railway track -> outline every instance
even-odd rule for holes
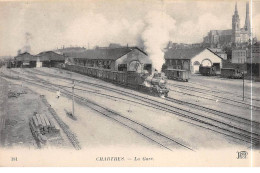
[[[222,118],[218,119],[210,117],[203,116],[193,112],[178,108],[174,107],[174,109],[172,106],[165,103],[160,103],[160,102],[136,95],[133,95],[133,93],[128,93],[117,90],[113,88],[110,88],[106,86],[95,84],[89,82],[77,80],[76,79],[77,83],[83,83],[89,85],[94,85],[95,87],[104,88],[104,89],[113,91],[133,98],[134,97],[140,101],[150,104],[157,109],[187,118],[196,122],[198,126],[204,125],[203,126],[206,128],[210,128],[215,131],[222,134],[227,136],[231,136],[234,138],[242,140],[246,142],[251,143],[258,144],[259,142],[259,134],[252,131],[250,131],[251,127],[251,126],[246,129],[244,125],[243,128],[239,127],[241,122],[242,118],[235,117],[231,115],[227,115],[230,117],[228,118],[226,114],[224,118],[222,112]],[[230,121],[231,120],[235,120],[235,118],[237,123],[239,123],[239,126],[235,125],[229,125],[234,123]],[[259,123],[256,122],[252,124],[259,126]],[[224,120],[223,118],[228,119],[230,119],[228,120]],[[249,125],[248,121],[246,125]],[[250,123],[251,125],[251,121],[249,119]]]
[[[206,94],[211,93],[215,93],[210,95],[219,97],[219,95],[214,95],[217,94],[225,94],[231,96],[230,98],[240,98],[240,99],[244,97],[242,96],[244,95],[240,95],[237,93],[230,92],[222,90],[221,90],[214,88],[214,90],[206,88],[203,87],[206,87],[202,85],[197,83],[192,82],[188,82],[196,85],[200,85],[202,87],[200,88],[193,86],[187,86],[179,84],[176,84],[168,83],[168,85],[173,85],[177,87],[186,87],[196,91],[198,91]],[[244,98],[248,100],[252,100],[258,102],[260,102],[260,99],[256,98],[247,97],[245,96]],[[237,100],[239,101],[241,100]]]
[[[68,125],[65,124],[60,118],[57,114],[56,112],[50,105],[47,101],[45,97],[41,97],[42,102],[45,104],[49,111],[55,119],[63,131],[66,135],[73,146],[76,150],[80,150],[81,148],[80,144],[75,134],[69,129]],[[33,80],[30,80],[19,77],[13,77],[5,75],[4,76],[2,72],[0,75],[2,77],[14,80],[21,80],[21,79],[29,83],[33,83]]]
[[[209,100],[216,101],[216,99],[220,99],[219,102],[225,103],[233,106],[240,107],[242,106],[247,109],[252,110],[250,109],[256,110],[260,110],[260,107],[258,106],[252,105],[248,103],[243,103],[245,102],[240,101],[225,97],[223,97],[215,95],[211,95],[205,92],[198,91],[188,88],[190,87],[184,86],[181,87],[177,85],[169,84],[172,86],[178,88],[183,89],[187,91],[191,91],[194,93],[188,93],[184,91],[176,91],[178,90],[168,89],[171,91],[180,93],[184,94],[201,98]],[[207,94],[206,96],[204,95]]]
[[[208,87],[205,87],[205,86],[198,83],[192,82],[188,82],[195,85],[199,85],[203,88],[199,88],[194,86],[188,86],[191,88],[197,90],[201,90],[206,92],[204,93],[206,93],[210,92],[208,93],[222,94],[226,94],[234,97],[241,98],[244,96],[239,94],[238,93],[226,91],[215,88],[214,87],[214,91],[213,89],[208,89]],[[244,98],[250,100],[256,101],[260,101],[260,99],[248,97],[245,96]],[[181,85],[179,86],[183,86],[185,85]]]
[[[168,97],[164,99],[166,99],[166,100],[177,103],[182,104],[184,104],[196,109],[202,110],[206,112],[213,113],[220,116],[224,117],[233,121],[254,127],[260,130],[260,123],[246,119],[246,118],[239,117],[225,112],[220,111],[206,107],[199,105],[184,101],[183,101],[169,97]]]
[[[81,148],[80,144],[76,136],[68,127],[69,126],[65,124],[60,118],[57,114],[56,112],[50,105],[47,101],[45,97],[43,97],[41,98],[43,102],[48,108],[48,109],[58,123],[64,132],[67,136],[73,146],[76,150],[80,150]]]
[[[241,98],[244,96],[240,95],[237,95],[233,93],[225,91],[212,90],[203,88],[198,88],[193,86],[189,86],[174,84],[171,83],[169,84],[168,85],[176,87],[183,89],[184,89],[197,92],[199,93],[208,94],[212,96],[217,97],[224,99],[227,97],[222,97],[218,95],[212,94],[210,93],[225,94],[235,97]],[[259,99],[253,98],[245,97],[245,99],[251,100],[251,99],[255,101],[260,101]],[[236,100],[242,103],[245,103],[238,100]],[[234,99],[233,97],[232,99]]]
[[[185,148],[185,149],[193,151],[193,149],[187,145],[172,138],[166,135],[143,124],[131,119],[124,116],[112,110],[83,97],[76,94],[74,94],[74,98],[79,102],[85,105],[99,113],[133,130],[143,136],[156,143],[162,147],[164,148],[172,151],[177,148]],[[56,86],[46,82],[43,83],[43,85],[39,84],[39,80],[34,81],[30,80],[20,77],[19,79],[31,84],[36,85],[53,92],[57,91],[58,90],[52,87],[58,87]],[[72,92],[63,88],[59,88],[67,92],[63,92],[67,97],[71,98],[72,96]]]
[[[190,107],[197,109],[202,110],[206,112],[213,113],[218,115],[229,119],[233,121],[236,121],[240,123],[248,125],[252,125],[253,127],[260,128],[260,124],[257,122],[252,121],[247,119],[230,114],[220,111],[195,104],[179,100],[173,98],[167,97],[165,100],[179,104],[183,105],[187,105]],[[139,102],[136,102],[132,100],[126,99],[124,99],[120,97],[113,96],[106,94],[102,93],[101,94],[99,90],[93,90],[93,88],[87,88],[92,90],[88,90],[80,88],[76,88],[74,89],[79,90],[94,93],[100,95],[106,96],[118,99],[124,100],[135,103],[144,105],[145,106],[150,106],[147,104],[143,104]],[[86,88],[85,84],[84,86],[82,86],[80,87]],[[68,82],[66,83],[70,83],[72,82]],[[58,86],[60,85],[55,85]],[[105,89],[107,89],[106,87]],[[121,92],[120,93],[121,95]]]

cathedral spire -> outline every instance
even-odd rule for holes
[[[233,16],[232,17],[232,42],[235,43],[240,43],[240,19],[238,13],[237,6],[237,2],[235,6],[235,11]]]
[[[251,28],[250,24],[249,11],[249,3],[247,0],[246,7],[246,15],[244,29],[246,30],[250,30],[250,26]]]
[[[237,6],[237,2],[236,1],[235,10],[235,14],[238,14]]]

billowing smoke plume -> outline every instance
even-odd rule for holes
[[[31,42],[32,36],[29,32],[26,32],[25,35],[25,46],[23,47],[23,51],[26,52],[30,53],[31,51],[30,40]]]
[[[162,66],[165,62],[164,57],[164,53],[163,51],[170,39],[170,35],[173,30],[174,32],[175,26],[175,20],[170,17],[170,16],[163,12],[154,11],[149,13],[148,14],[145,18],[145,25],[146,23],[144,30],[142,34],[142,40],[144,41],[145,49],[148,54],[148,55],[152,61],[153,65],[153,66],[157,71],[161,71]]]
[[[26,52],[30,53],[31,51],[30,40],[31,42],[32,36],[29,32],[26,32],[25,35],[25,42],[23,47],[21,48],[23,49],[19,49],[17,52],[18,55]]]
[[[89,13],[74,21],[72,25],[68,28],[66,36],[68,40],[70,40],[73,45],[78,44],[83,44],[87,45],[89,42],[90,47],[99,46],[106,46],[110,43],[118,43],[122,45],[126,45],[127,44],[131,45],[144,46],[146,51],[151,59],[153,63],[153,67],[159,71],[161,71],[161,68],[164,62],[164,54],[163,50],[171,39],[170,34],[175,28],[175,20],[173,19],[163,11],[152,11],[146,15],[144,19],[137,20],[132,23],[124,19],[116,20],[110,20],[105,16],[98,14]]]

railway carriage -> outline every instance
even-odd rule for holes
[[[118,83],[122,84],[126,84],[127,77],[127,73],[123,72],[118,72],[117,75],[118,73],[118,78],[117,79]]]
[[[148,73],[139,73],[135,71],[125,71],[127,72],[119,71],[113,71],[105,69],[100,69],[96,68],[77,65],[73,65],[65,64],[64,68],[68,70],[76,72],[87,75],[105,80],[122,85],[124,85],[138,90],[147,92],[150,94],[158,96],[163,97],[168,95],[169,90],[166,86],[167,81],[167,77],[159,73],[152,74],[152,75]]]
[[[84,74],[88,74],[88,68],[84,68],[84,70],[83,68]]]
[[[108,71],[104,69],[102,74],[102,78],[103,80],[107,80],[107,77]]]
[[[92,69],[93,73],[92,72],[93,77],[97,77],[96,78],[98,77],[97,71],[98,73],[98,69],[94,68]]]
[[[232,68],[222,68],[221,71],[221,77],[226,78],[241,79],[243,76],[241,72],[240,71],[240,70]]]
[[[86,72],[87,70],[87,75],[91,76],[91,68],[90,67],[85,69],[87,69]]]
[[[204,66],[200,65],[199,70],[200,74],[202,74],[204,76],[216,76],[217,75],[216,72],[216,67],[214,66]]]
[[[103,78],[103,70],[97,69],[97,78]]]
[[[169,69],[165,70],[165,75],[166,75],[168,79],[177,80],[184,81],[188,82],[188,81],[190,78],[190,71],[178,69]]]
[[[94,73],[93,68],[89,68],[89,75],[93,77],[94,77]]]

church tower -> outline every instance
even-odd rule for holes
[[[233,16],[232,17],[232,43],[240,43],[240,21],[237,9],[237,2],[235,6],[235,11]]]
[[[249,4],[247,1],[246,6],[246,15],[244,28],[246,32],[247,30],[249,33],[251,28],[249,27],[251,27],[250,24],[249,9]]]

